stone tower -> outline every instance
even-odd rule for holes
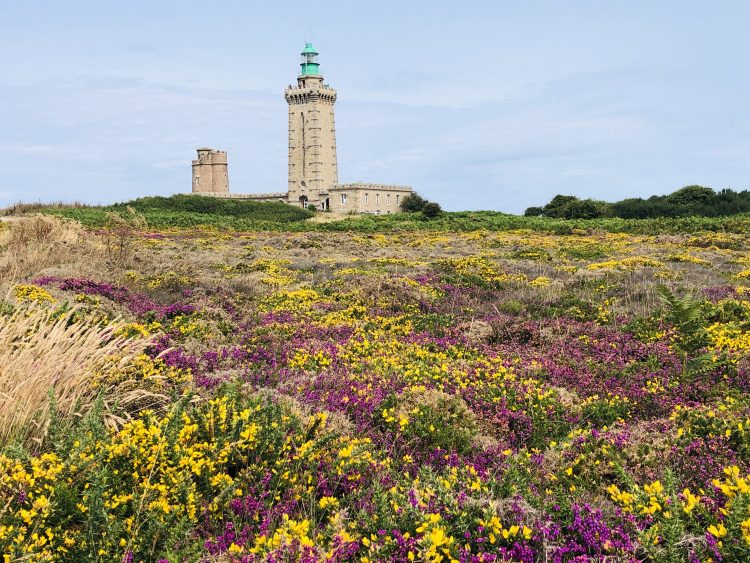
[[[192,161],[192,189],[193,193],[229,193],[228,184],[228,175],[227,152],[209,148],[197,148],[198,158]]]
[[[334,104],[336,100],[336,91],[323,82],[323,78],[319,72],[318,53],[310,42],[306,44],[302,54],[301,71],[297,79],[297,85],[288,87],[284,92],[288,107],[289,150],[288,155],[288,203],[305,207],[313,203],[320,210],[328,207],[328,190],[338,183],[337,157],[334,115]]]

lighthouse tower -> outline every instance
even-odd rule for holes
[[[306,208],[313,204],[319,209],[328,209],[328,190],[338,183],[337,158],[334,113],[334,104],[336,100],[336,91],[325,84],[319,70],[318,53],[311,43],[307,43],[301,54],[301,67],[296,86],[289,86],[285,91],[285,97],[288,104],[288,130],[289,134],[288,165],[288,203]]]

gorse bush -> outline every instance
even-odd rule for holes
[[[381,424],[398,433],[407,451],[415,451],[432,452],[437,449],[447,452],[456,452],[465,453],[469,451],[478,430],[473,414],[461,399],[432,389],[417,388],[407,390],[399,396],[390,396],[383,401],[375,413],[375,424]]]

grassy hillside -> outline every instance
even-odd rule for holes
[[[382,232],[434,231],[451,232],[525,230],[562,235],[580,232],[602,232],[644,234],[677,233],[693,233],[701,231],[728,232],[743,234],[750,232],[750,215],[743,214],[726,217],[696,217],[633,219],[612,218],[580,219],[568,219],[548,217],[525,217],[494,211],[476,211],[444,212],[432,219],[427,219],[420,213],[407,213],[391,215],[359,215],[326,222],[314,222],[306,221],[315,214],[283,203],[228,200],[183,194],[169,197],[147,197],[103,207],[60,205],[22,205],[6,210],[6,214],[37,212],[70,218],[79,221],[86,227],[98,228],[107,225],[113,212],[125,217],[135,218],[131,210],[150,228],[191,227],[209,227],[234,231],[349,232],[377,233]]]
[[[132,215],[130,209],[142,217],[150,228],[209,226],[237,230],[250,230],[268,228],[272,230],[275,224],[285,224],[302,221],[312,216],[311,212],[277,202],[259,202],[240,200],[231,200],[182,194],[169,197],[146,197],[102,207],[56,205],[43,206],[18,207],[19,211],[34,211],[78,220],[86,227],[101,227],[108,223],[108,213],[117,213],[124,216]]]

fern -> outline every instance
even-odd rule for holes
[[[683,370],[683,376],[689,379],[698,378],[710,371],[713,365],[712,356],[705,353],[705,348],[708,344],[708,335],[705,329],[706,317],[702,301],[689,294],[681,297],[677,296],[665,286],[659,286],[657,290],[661,299],[666,306],[664,319],[677,329],[677,339],[674,347],[682,354]]]

